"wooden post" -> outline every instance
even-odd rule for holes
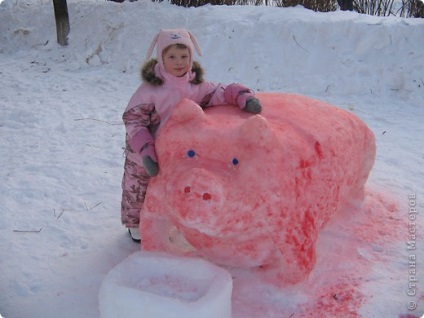
[[[70,29],[69,17],[68,13],[67,2],[66,0],[53,0],[55,16],[57,35],[57,41],[60,45],[64,46],[68,45],[68,36]]]

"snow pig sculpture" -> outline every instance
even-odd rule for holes
[[[156,147],[160,169],[159,175],[151,180],[141,214],[140,229],[143,249],[201,256],[217,264],[233,267],[256,268],[259,273],[272,274],[272,280],[281,285],[299,282],[307,277],[315,262],[315,244],[319,231],[333,215],[352,199],[362,199],[364,186],[374,162],[376,149],[374,135],[360,119],[350,113],[323,102],[297,95],[276,93],[262,93],[257,95],[263,106],[262,114],[254,115],[241,111],[236,107],[227,105],[209,108],[204,111],[192,101],[182,100],[157,136]]]

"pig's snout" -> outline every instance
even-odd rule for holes
[[[202,199],[206,201],[207,201],[212,199],[212,195],[208,192],[204,192],[201,196]],[[184,189],[184,193],[188,194],[192,192],[192,190],[191,186],[186,186]]]
[[[226,199],[226,184],[219,174],[215,174],[211,171],[200,168],[194,168],[184,173],[179,180],[179,190],[175,202],[178,212],[175,216],[180,224],[188,228],[196,229],[198,231],[207,235],[216,236],[218,232],[223,226],[222,216],[222,212],[224,208]]]
[[[201,201],[218,203],[222,201],[223,185],[213,173],[209,171],[204,169],[197,168],[191,170],[187,176],[182,180],[181,186],[183,194],[186,199],[193,200],[201,200]]]

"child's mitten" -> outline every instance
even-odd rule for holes
[[[262,109],[262,107],[259,100],[256,98],[252,97],[248,97],[246,100],[246,104],[243,110],[252,113],[260,113]]]
[[[238,105],[242,110],[253,113],[257,113],[261,112],[262,108],[259,100],[255,98],[250,89],[249,89],[241,84],[236,83],[228,85],[225,89],[224,94],[225,101],[228,103]]]
[[[141,155],[144,167],[145,168],[148,175],[152,177],[157,175],[159,171],[159,168],[155,151],[155,147],[153,142],[150,142],[145,144],[141,150]]]
[[[157,175],[159,171],[159,167],[157,162],[153,161],[153,160],[151,157],[146,155],[146,156],[143,157],[143,164],[149,176],[153,177]]]

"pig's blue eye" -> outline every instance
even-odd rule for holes
[[[232,160],[232,164],[235,165],[237,165],[239,162],[237,158],[233,158]]]
[[[193,150],[188,150],[187,152],[187,156],[191,158],[195,156],[195,151]]]

